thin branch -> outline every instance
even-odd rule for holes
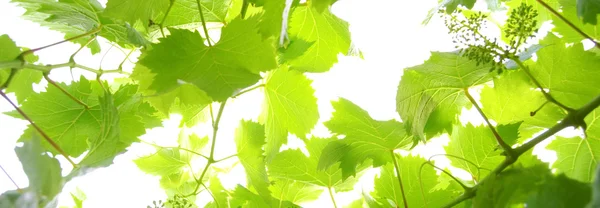
[[[599,43],[593,38],[576,26],[570,21],[563,16],[542,0],[537,0],[538,4],[539,3],[547,9],[552,13],[563,21],[573,29],[581,35],[587,39],[593,42],[594,42],[595,46],[600,49],[600,43]]]
[[[164,24],[175,2],[175,0],[171,0],[170,3],[170,4],[166,12],[164,17],[159,24],[161,35],[162,33],[163,38],[165,37],[164,30],[163,32]]]
[[[78,68],[100,75],[110,73],[117,73],[126,75],[130,75],[130,73],[121,71],[117,69],[111,70],[100,70],[89,67],[72,62],[62,63],[63,64],[44,65],[25,63],[15,60],[11,61],[5,62],[0,62],[0,67],[5,68],[21,69],[26,68],[40,71],[44,73],[48,73],[55,69],[67,67],[71,67]]]
[[[157,148],[172,149],[176,149],[185,151],[199,156],[204,158],[208,160],[210,158],[202,154],[192,150],[186,148],[178,147],[170,147],[162,146],[152,143],[141,140],[140,140],[142,143],[150,145]]]
[[[333,207],[336,208],[338,207],[335,200],[331,187],[328,187],[328,190],[330,198],[333,204]]]
[[[568,112],[571,112],[575,110],[559,102],[552,96],[551,96],[548,91],[547,93],[540,83],[533,75],[529,69],[529,68],[525,66],[522,62],[522,61],[517,58],[511,58],[511,60],[515,61],[515,62],[527,75],[540,90],[543,94],[546,99],[547,100],[555,104]]]
[[[54,81],[53,80],[49,78],[47,73],[44,73],[43,76],[48,83],[54,86],[58,89],[64,94],[77,103],[81,105],[86,109],[90,109],[90,107],[82,101],[79,99],[75,97],[70,93],[68,92]]]
[[[449,172],[445,170],[434,165],[431,161],[426,161],[428,162],[425,162],[421,165],[419,173],[421,173],[421,171],[424,166],[424,165],[428,164],[434,168],[441,171],[442,172],[449,176],[455,181],[466,191],[470,189],[468,186],[467,186],[460,180],[454,176]]]
[[[99,27],[94,29],[83,34],[82,34],[53,43],[48,45],[33,49],[27,50],[23,52],[19,55],[19,59],[23,60],[24,56],[35,52],[41,50],[57,45],[62,44],[62,43],[78,39],[86,36],[95,34],[101,31],[102,27],[102,26]]]
[[[467,199],[474,197],[477,190],[480,184],[484,184],[488,180],[490,180],[490,176],[494,176],[498,174],[511,165],[514,164],[521,155],[530,150],[535,146],[546,139],[552,136],[563,129],[572,126],[582,125],[586,116],[599,106],[600,106],[600,94],[587,104],[579,109],[571,112],[559,123],[555,125],[526,143],[514,149],[514,157],[505,157],[504,161],[492,171],[485,178],[480,181],[480,183],[472,187],[470,191],[466,191],[459,197],[449,203],[445,207],[451,207],[456,205]]]
[[[123,69],[122,67],[124,63],[128,60],[129,56],[136,50],[134,49],[133,49],[128,53],[127,54],[124,59],[119,65],[117,69],[118,70],[122,71]]]
[[[14,180],[2,166],[0,164],[0,168],[5,174],[9,179],[15,186],[20,193],[21,189]]]
[[[242,91],[232,96],[232,98],[237,98],[237,97],[242,95],[246,93],[254,90],[265,86],[265,84],[262,84],[255,86]]]
[[[222,116],[227,100],[224,100],[221,104],[215,120],[214,119],[213,128],[213,134],[210,152],[210,155],[208,159],[207,163],[202,172],[200,177],[199,178],[200,181],[202,181],[210,166],[216,162],[214,159],[214,155],[216,143],[217,134],[218,130],[218,125]],[[193,192],[187,196],[195,195],[199,193],[198,191],[200,186],[201,186],[201,183],[197,183],[197,184]]]
[[[206,38],[208,45],[212,47],[212,43],[211,43],[208,31],[204,17],[201,4],[200,5],[200,0],[196,0],[200,16],[202,23],[203,28]]]
[[[512,157],[513,155],[513,150],[509,145],[505,143],[493,125],[492,125],[487,117],[474,99],[470,94],[467,87],[464,90],[466,96],[471,102],[477,110],[484,120],[492,132],[497,142],[505,152],[506,156],[508,157]]]
[[[390,151],[392,157],[396,172],[398,181],[400,188],[404,205],[404,208],[408,208],[408,205],[403,186],[401,178],[401,174],[395,154],[392,149],[392,151]]]
[[[69,61],[70,62],[75,62],[74,59],[74,58],[79,52],[93,41],[95,40],[97,36],[95,36],[91,37],[88,41],[85,42],[87,43],[83,44],[70,56]]]
[[[53,141],[43,130],[32,121],[30,117],[25,114],[19,107],[10,100],[4,92],[0,91],[0,95],[6,99],[19,113],[24,118],[36,129],[53,148],[67,159],[69,163],[70,163],[74,166],[72,167],[77,167],[77,166],[58,144]]]
[[[218,160],[215,160],[214,163],[217,163],[231,158],[239,156],[236,154],[232,155],[231,155]]]

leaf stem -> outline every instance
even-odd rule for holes
[[[21,189],[14,180],[2,166],[0,164],[0,168],[8,178],[15,186],[20,193],[21,191]]]
[[[489,174],[476,185],[472,187],[469,191],[465,191],[462,195],[449,203],[445,207],[451,207],[456,205],[467,199],[474,197],[477,189],[480,185],[485,183],[493,175],[497,175],[509,166],[515,163],[520,156],[531,149],[536,145],[553,135],[565,128],[572,126],[581,125],[582,122],[584,122],[585,117],[600,105],[600,94],[591,101],[579,109],[571,112],[559,123],[550,128],[526,143],[514,149],[514,157],[506,157],[504,161],[499,165]]]
[[[242,91],[232,96],[232,98],[237,98],[237,97],[242,95],[246,93],[254,90],[265,86],[265,84],[262,84],[255,86]]]
[[[86,36],[95,34],[101,31],[102,27],[103,26],[99,26],[99,27],[87,32],[73,37],[62,40],[48,45],[33,49],[31,49],[24,51],[18,56],[20,60],[23,60],[23,58],[25,55],[33,53],[56,45],[62,44],[62,43],[78,39]]]
[[[594,46],[600,49],[600,43],[599,43],[593,38],[576,26],[570,21],[563,16],[542,0],[537,0],[537,2],[547,9],[552,13],[563,21],[573,29],[581,35],[587,39],[591,41],[596,45]]]
[[[328,189],[329,195],[333,204],[334,208],[337,208],[338,207],[335,200],[331,187],[328,187]]]
[[[215,160],[214,163],[217,163],[231,158],[239,156],[236,154],[232,155],[231,155],[218,160]]]
[[[77,166],[58,144],[51,139],[38,125],[33,122],[29,116],[22,111],[16,104],[11,101],[3,91],[0,91],[0,95],[10,103],[19,113],[24,118],[37,130],[52,147],[67,159],[70,164],[74,167],[78,167]]]
[[[218,125],[222,116],[227,100],[226,100],[221,103],[221,104],[215,120],[213,123],[213,134],[210,152],[210,155],[208,159],[207,163],[202,172],[199,178],[200,183],[199,181],[196,186],[193,192],[187,196],[195,195],[199,193],[198,191],[201,185],[203,184],[202,181],[208,170],[211,165],[218,162],[214,160],[214,155],[216,143],[217,134],[218,130]],[[224,158],[227,159],[229,158]],[[220,160],[221,161],[224,159]]]
[[[477,110],[484,120],[493,134],[497,142],[501,147],[504,151],[507,157],[513,157],[513,150],[509,145],[505,143],[493,125],[492,125],[487,117],[475,100],[470,94],[467,87],[464,90],[466,96]]]
[[[88,41],[85,42],[87,43],[83,44],[70,56],[69,61],[70,62],[75,62],[74,59],[75,56],[84,48],[88,45],[94,40],[96,39],[96,36],[91,37]]]
[[[83,106],[86,110],[89,109],[90,109],[90,107],[79,99],[75,97],[70,93],[68,92],[54,81],[53,80],[49,78],[47,73],[44,73],[43,76],[48,83],[54,86],[58,89],[64,94],[77,103]]]
[[[200,0],[196,0],[200,16],[202,23],[203,28],[206,38],[207,42],[210,47],[212,47],[212,43],[210,41],[208,30],[206,25],[206,21],[205,21],[203,13],[201,3],[200,5]]]
[[[390,151],[393,161],[397,176],[398,181],[402,196],[404,207],[404,208],[408,208],[408,205],[403,186],[401,178],[401,172],[399,167],[398,164],[395,153],[394,153],[393,150]]]

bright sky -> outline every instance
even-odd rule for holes
[[[377,120],[400,119],[395,110],[395,103],[396,92],[403,68],[421,63],[429,57],[429,51],[448,51],[453,49],[452,43],[441,22],[434,18],[427,27],[420,25],[428,11],[436,6],[437,0],[410,1],[384,0],[341,0],[333,6],[333,12],[350,23],[353,42],[364,54],[364,60],[354,57],[340,57],[340,61],[329,72],[307,75],[312,79],[319,105],[321,121],[326,121],[330,118],[332,110],[330,101],[342,97],[349,99],[366,110]],[[159,178],[145,174],[136,167],[132,160],[154,150],[146,144],[134,144],[128,152],[117,157],[112,166],[93,172],[68,183],[60,196],[60,205],[73,206],[69,193],[79,188],[87,195],[84,207],[145,207],[154,201],[167,197],[157,183]],[[34,48],[64,39],[62,34],[43,28],[36,24],[20,18],[24,10],[6,1],[0,1],[0,34],[7,34],[20,46]],[[233,133],[241,118],[256,120],[262,104],[262,92],[258,90],[246,94],[228,103],[223,116],[218,136],[216,158],[221,158],[235,153],[235,146],[233,142]],[[27,123],[4,115],[0,115],[0,164],[13,178],[20,187],[26,187],[28,182],[20,163],[13,150],[19,137]],[[93,67],[101,66],[105,69],[114,69],[123,60],[124,52],[109,46],[106,41],[101,41],[103,53],[93,56],[87,49],[77,55],[76,61],[81,64]],[[163,145],[173,145],[179,133],[178,127],[180,116],[174,114],[170,120],[163,122],[164,127],[150,130],[141,139]],[[67,62],[70,54],[79,47],[68,42],[36,53],[40,58],[40,63],[49,64]],[[377,170],[366,173],[362,181],[355,186],[355,191],[335,194],[338,205],[343,206],[360,197],[361,192],[372,190],[372,179]],[[245,184],[242,165],[236,165],[230,174],[220,177],[226,187],[232,188],[238,183]],[[420,147],[417,151],[425,155],[430,155],[443,152],[442,145],[447,139],[437,139],[425,147]],[[72,81],[68,68],[52,71],[51,78],[57,81]],[[329,207],[332,203],[325,192],[316,202],[301,205],[308,207]],[[0,193],[15,188],[8,178],[0,172]],[[194,132],[201,136],[212,134],[209,125],[186,129],[185,133]],[[0,113],[14,110],[6,101],[0,99]],[[316,136],[327,136],[327,131],[323,125],[319,125],[313,132]],[[205,192],[198,197],[198,203],[205,203],[211,199]],[[71,166],[61,160],[65,175]],[[289,147],[297,147],[299,142],[291,140]],[[442,160],[435,164],[447,167],[447,161]],[[124,68],[130,68],[134,65],[127,62]],[[35,89],[43,90],[44,82]],[[230,165],[237,159],[231,159],[226,165]],[[83,70],[75,70],[76,77]],[[202,166],[201,161],[196,166],[199,170]]]

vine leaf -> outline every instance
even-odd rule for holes
[[[584,16],[583,21],[581,21],[580,4],[587,4],[595,1],[578,0],[577,2],[574,1],[560,0],[561,9],[562,16],[568,20],[578,28],[588,35],[596,39],[600,39],[600,25],[596,24],[598,20],[597,14],[589,15]],[[562,39],[566,42],[572,42],[577,43],[584,39],[584,37],[559,18],[555,16],[553,18],[553,23],[555,26],[554,30],[563,35]],[[594,6],[590,6],[588,11],[592,12],[594,10]],[[597,12],[600,12],[600,5],[595,8]],[[596,4],[600,4],[598,1],[595,0]]]
[[[180,154],[179,150],[169,149],[161,149],[154,154],[136,159],[134,161],[138,168],[143,171],[150,174],[162,176],[167,176],[179,172],[182,168],[186,166],[188,161],[183,160],[182,156]]]
[[[492,170],[503,161],[504,157],[500,155],[502,150],[497,150],[498,145],[492,132],[486,126],[475,127],[471,124],[467,124],[466,127],[459,125],[454,125],[451,135],[450,143],[445,148],[447,154],[453,155],[464,159],[460,159],[451,157],[448,158],[453,166],[463,169],[470,173],[473,178],[477,180],[484,178],[487,174],[488,171]],[[472,164],[466,161],[474,162],[474,164]]]
[[[565,207],[586,207],[587,202],[589,202],[591,198],[591,189],[589,185],[569,178],[562,174],[545,181],[545,183],[539,187],[539,191],[536,194],[532,194],[526,202],[528,207],[537,208],[541,208],[554,206]]]
[[[221,183],[217,177],[211,177],[210,182],[209,189],[216,200],[209,203],[204,207],[211,208],[220,207],[224,206],[239,207],[249,207],[253,208],[266,207],[282,207],[299,208],[299,206],[292,203],[288,201],[280,201],[276,199],[271,197],[269,201],[264,201],[260,196],[255,194],[251,191],[239,185],[232,191],[226,190]]]
[[[433,190],[438,183],[438,176],[432,166],[425,166],[421,168],[422,164],[427,161],[422,158],[411,156],[406,157],[400,157],[398,161],[400,165],[400,176],[402,180],[405,195],[408,203],[408,207],[441,207],[450,201],[455,197],[459,195],[461,190],[459,186],[448,186],[444,189]],[[381,173],[379,177],[375,179],[375,190],[371,193],[377,202],[384,207],[396,207],[404,205],[403,199],[394,168],[393,163],[389,163],[381,167]]]
[[[248,184],[254,187],[260,196],[267,202],[270,198],[271,194],[269,188],[270,183],[268,177],[262,147],[265,143],[265,134],[264,127],[260,124],[249,121],[241,121],[240,126],[236,129],[235,136],[235,141],[237,149],[237,154],[239,159],[245,170],[248,180]]]
[[[277,198],[281,201],[289,201],[296,204],[316,200],[321,194],[324,190],[320,187],[312,184],[303,182],[286,179],[273,179],[273,185],[269,187],[273,197]]]
[[[21,52],[19,48],[17,47],[15,42],[7,35],[1,35],[0,38],[0,61],[8,61],[13,60],[18,57]],[[0,86],[4,86],[10,75],[10,70],[8,69],[1,69],[0,67]]]
[[[270,176],[276,178],[280,178],[300,181],[324,187],[332,187],[339,192],[352,190],[354,185],[357,181],[356,177],[344,180],[338,165],[333,166],[321,171],[317,169],[319,158],[323,150],[328,143],[337,140],[333,138],[326,139],[314,138],[306,141],[306,148],[310,156],[306,156],[298,149],[282,151],[276,155],[268,166],[268,171]],[[364,165],[361,170],[367,167]]]
[[[600,158],[600,138],[597,138],[597,135],[592,135],[586,139],[580,137],[570,138],[558,137],[545,148],[556,151],[557,155],[557,160],[554,164],[553,167],[558,169],[558,171],[563,173],[570,177],[583,182],[592,182],[594,175],[594,167],[596,167],[598,163],[598,158]]]
[[[302,74],[294,70],[289,70],[284,66],[271,73],[267,78],[265,86],[265,104],[261,116],[261,120],[265,126],[265,133],[267,141],[265,148],[267,159],[270,160],[278,152],[281,145],[287,143],[287,136],[288,132],[292,133],[301,138],[305,138],[305,135],[309,133],[319,119],[317,100],[314,94],[314,90],[311,86],[311,81]]]
[[[578,17],[583,19],[583,23],[589,23],[596,26],[597,22],[598,14],[600,14],[600,1],[594,0],[577,0],[577,13]]]
[[[30,69],[24,68],[19,70],[13,75],[12,79],[6,88],[6,92],[14,92],[18,102],[21,103],[28,97],[36,93],[33,89],[33,84],[40,82],[43,76],[41,71]],[[0,48],[0,61],[8,61],[13,60],[18,57],[18,55],[26,49],[23,48],[19,49],[16,45],[10,38],[8,35],[0,35],[0,45],[2,45],[2,48]],[[32,63],[37,62],[39,58],[33,54],[27,54],[24,58],[26,62]],[[0,86],[4,80],[7,78],[9,70],[5,69],[3,73],[0,73]]]
[[[104,12],[106,16],[125,21],[129,23],[134,26],[139,19],[144,25],[148,25],[148,23],[152,17],[160,13],[166,13],[167,8],[169,7],[170,1],[168,0],[108,0],[106,4],[106,8]]]
[[[200,17],[196,0],[177,0],[173,1],[173,5],[168,15],[164,21],[163,26],[174,26],[185,25],[193,23],[198,23],[202,21]],[[225,23],[225,20],[230,3],[231,5],[231,0],[200,0],[200,5],[201,5],[204,16],[206,22],[216,22]],[[164,18],[165,12],[162,12],[156,15],[155,15],[153,19],[162,21]]]
[[[64,184],[61,172],[61,168],[58,160],[47,154],[45,150],[41,145],[41,140],[36,134],[29,134],[22,147],[16,147],[15,151],[23,167],[23,170],[27,176],[29,183],[28,191],[32,191],[37,198],[39,205],[42,205],[50,202],[54,197],[60,193]]]
[[[243,20],[238,18],[233,21],[222,29],[222,35],[220,41],[212,47],[204,46],[204,39],[196,32],[191,32],[186,30],[172,29],[170,36],[161,39],[160,43],[152,45],[153,49],[145,52],[139,63],[147,67],[156,75],[150,88],[159,92],[166,92],[176,87],[181,81],[193,84],[205,92],[216,101],[223,101],[238,91],[255,83],[260,79],[259,72],[276,68],[275,50],[272,44],[267,41],[262,41],[260,36],[256,31],[257,18],[251,18]]]
[[[412,67],[405,70],[400,82],[397,93],[396,100],[397,111],[407,127],[408,132],[414,135],[413,139],[415,144],[419,141],[424,141],[444,131],[450,131],[454,122],[457,118],[458,114],[462,108],[470,106],[470,102],[464,94],[464,89],[473,86],[487,82],[491,79],[490,68],[488,65],[479,65],[465,57],[461,57],[458,53],[453,53],[433,52],[430,58],[424,64]]]
[[[538,58],[536,63],[532,68],[532,73],[541,83],[543,87],[549,89],[551,94],[556,100],[569,107],[574,108],[579,108],[591,100],[600,93],[600,88],[595,77],[600,77],[600,71],[597,70],[600,65],[600,58],[591,52],[584,51],[582,43],[577,43],[570,47],[566,48],[565,43],[553,34],[549,34],[542,42],[542,44],[549,45],[537,52]]]
[[[286,0],[267,0],[263,6],[264,13],[259,24],[259,30],[263,37],[263,38],[267,38],[273,36],[277,37],[281,34],[283,17],[283,13],[285,8]],[[286,24],[287,26],[287,21]]]
[[[393,120],[383,121],[378,121],[371,118],[368,112],[346,99],[341,98],[336,102],[331,102],[335,110],[331,119],[323,124],[333,133],[345,135],[344,139],[333,141],[326,146],[319,160],[318,168],[322,170],[330,167],[339,162],[342,170],[342,174],[344,179],[355,175],[357,166],[364,163],[368,159],[373,159],[373,166],[377,167],[388,163],[392,161],[390,154],[382,154],[401,148],[405,148],[412,143],[411,138],[407,135],[402,123]]]
[[[309,2],[312,7],[316,9],[316,11],[321,12],[323,12],[329,9],[330,6],[336,2],[338,1],[336,0],[313,0]]]
[[[299,51],[304,51],[303,55],[295,56],[285,56],[295,58],[287,60],[290,64],[292,69],[296,69],[301,71],[314,72],[324,72],[329,70],[338,60],[338,53],[347,54],[350,48],[350,34],[347,22],[337,17],[328,11],[320,12],[311,7],[299,7],[294,10],[291,17],[289,30],[289,34],[292,40],[303,40],[301,41],[292,41],[286,50],[292,53]],[[308,49],[305,43],[313,43]]]

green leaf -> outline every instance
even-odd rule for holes
[[[0,61],[8,61],[15,60],[19,55],[21,53],[20,50],[8,35],[1,35],[0,38]],[[3,86],[8,79],[10,75],[10,69],[4,69],[0,68],[0,86]]]
[[[272,196],[282,201],[289,201],[296,204],[305,202],[309,202],[317,199],[321,194],[324,190],[320,187],[309,183],[285,179],[277,179],[273,181],[273,185],[268,188],[272,192]]]
[[[59,85],[74,97],[91,107],[88,109],[73,100],[56,87],[51,85],[44,92],[30,96],[26,101],[22,103],[21,109],[52,139],[70,156],[77,157],[87,150],[88,145],[87,141],[100,135],[101,118],[102,112],[97,98],[98,94],[92,92],[92,83],[82,77],[80,81],[73,83],[69,86],[59,83]],[[53,150],[45,140],[44,145],[49,149]]]
[[[432,166],[421,166],[427,161],[417,157],[409,156],[407,157],[400,157],[398,161],[400,168],[400,177],[402,181],[405,196],[409,207],[441,207],[459,195],[461,190],[453,186],[444,190],[432,190],[438,183],[438,176]],[[379,177],[375,179],[375,190],[371,193],[377,201],[385,207],[401,207],[404,205],[400,188],[393,164],[389,163],[381,168],[381,173]]]
[[[516,122],[518,123],[514,123],[502,125],[497,125],[496,128],[498,132],[498,133],[504,142],[511,146],[517,143],[517,141],[520,137],[519,133],[519,129],[522,123],[523,122]]]
[[[170,4],[170,0],[108,0],[104,14],[107,16],[129,22],[133,26],[139,19],[143,24],[147,26],[152,17],[160,13],[165,13]]]
[[[265,133],[267,141],[265,148],[267,158],[271,158],[278,152],[281,145],[287,143],[287,133],[289,132],[294,134],[301,138],[305,137],[318,121],[319,115],[318,111],[317,100],[314,94],[314,90],[311,86],[311,81],[302,74],[294,70],[288,70],[285,66],[272,72],[267,78],[265,86],[265,103],[261,117],[261,119],[265,126]]]
[[[600,207],[600,168],[597,167],[596,170],[594,182],[591,184],[592,188],[592,198],[588,205],[588,207]]]
[[[174,88],[182,81],[193,84],[205,92],[216,101],[222,101],[231,96],[237,91],[256,83],[261,77],[255,73],[276,68],[274,47],[268,42],[262,41],[260,35],[254,30],[257,23],[256,19],[251,18],[246,20],[236,19],[223,28],[220,41],[211,47],[205,46],[203,38],[198,33],[185,30],[171,29],[171,35],[166,38],[162,38],[160,43],[153,45],[153,49],[145,52],[139,63],[149,68],[157,75],[150,88],[159,92],[164,92]]]
[[[173,26],[184,25],[192,23],[200,23],[201,21],[196,0],[175,0],[169,14],[164,21],[164,26]],[[213,22],[226,23],[225,19],[229,5],[231,4],[231,0],[200,0],[200,5],[201,5],[204,16],[206,22]],[[155,20],[163,21],[164,15],[166,14],[162,13],[153,18]]]
[[[586,12],[589,12],[589,14],[584,16],[583,21],[581,19],[582,15],[581,12],[582,8],[578,7],[584,4],[589,4],[594,2],[600,4],[600,1],[594,0],[585,1],[579,0],[575,1],[565,0],[560,0],[561,10],[562,10],[561,14],[575,26],[591,37],[596,39],[600,39],[600,26],[596,24],[598,20],[597,14],[591,14],[594,10],[594,6],[589,6]],[[554,15],[553,19],[553,23],[555,26],[554,30],[558,32],[562,37],[565,42],[572,42],[577,43],[586,38],[580,34],[564,21]],[[596,7],[596,12],[600,12],[600,7]]]
[[[186,166],[187,162],[182,160],[181,156],[178,150],[168,149],[160,149],[159,151],[152,155],[139,158],[134,161],[138,168],[147,173],[155,175],[166,176],[170,174],[176,173]]]
[[[536,63],[532,68],[532,75],[536,77],[543,87],[550,90],[550,94],[558,101],[567,106],[573,108],[579,108],[591,100],[600,93],[600,88],[595,77],[600,77],[600,71],[596,69],[600,66],[600,58],[591,52],[584,51],[581,42],[570,47],[566,48],[565,43],[552,34],[549,34],[541,43],[549,46],[542,49],[537,53],[538,59]]]
[[[22,147],[16,147],[15,151],[20,161],[24,171],[29,181],[29,185],[28,189],[35,192],[38,198],[47,203],[51,201],[54,197],[60,193],[64,184],[61,173],[61,168],[58,160],[47,154],[44,148],[40,145],[41,143],[40,138],[35,134],[29,134],[27,139]]]
[[[293,69],[310,72],[323,72],[327,71],[338,61],[337,57],[339,53],[347,54],[350,48],[350,33],[348,27],[348,23],[332,14],[331,12],[325,11],[321,13],[311,7],[298,7],[292,13],[288,32],[291,39],[300,39],[304,42],[293,42],[288,46],[288,50],[293,52],[299,50],[298,48],[304,49],[306,45],[301,43],[306,42],[313,43],[303,54],[288,61]]]
[[[558,137],[554,140],[545,148],[556,151],[557,155],[557,160],[552,167],[556,168],[560,172],[565,174],[570,177],[583,182],[591,182],[594,175],[594,167],[596,167],[598,163],[598,158],[600,158],[600,140],[595,134],[594,137],[590,137],[585,139],[579,137],[571,138]]]
[[[373,159],[373,166],[377,167],[388,163],[392,161],[390,152],[396,149],[405,148],[413,142],[407,134],[402,123],[393,120],[383,121],[378,121],[371,118],[368,112],[346,99],[341,98],[336,102],[331,102],[335,110],[332,119],[323,124],[333,133],[345,135],[344,139],[335,141],[328,144],[320,157],[318,169],[325,169],[339,162],[344,178],[355,175],[357,166],[363,163],[368,159]]]
[[[337,165],[331,167],[324,170],[317,170],[317,165],[321,154],[323,150],[328,143],[337,140],[334,138],[327,139],[313,138],[306,141],[306,148],[310,156],[305,156],[299,149],[291,150],[286,150],[281,152],[276,155],[268,166],[269,176],[277,178],[281,178],[300,181],[324,187],[332,187],[336,189],[336,191],[345,191],[352,190],[352,185],[358,181],[354,178],[354,180],[350,179],[342,180],[342,174]]]
[[[538,192],[531,194],[526,203],[528,208],[564,207],[577,208],[581,208],[586,207],[587,202],[589,202],[591,198],[591,189],[589,184],[573,180],[561,174],[549,180],[547,180],[539,187]]]
[[[444,148],[447,154],[456,156],[463,159],[460,159],[453,157],[448,158],[453,166],[463,169],[470,173],[473,179],[478,180],[483,179],[489,171],[493,170],[496,166],[502,162],[504,158],[501,154],[501,150],[498,145],[494,136],[487,126],[483,126],[475,127],[468,123],[465,127],[458,125],[454,125],[451,135],[450,143]]]
[[[599,13],[600,15],[600,1],[598,0],[577,0],[577,11],[578,17],[582,18],[583,19],[583,23],[589,23],[593,25],[597,25],[597,17]]]
[[[286,0],[267,0],[263,6],[264,13],[259,24],[259,30],[262,35],[265,38],[273,36],[277,37],[281,34],[282,26],[282,21],[286,21],[286,26],[288,22],[288,19],[283,20],[283,13],[285,8]]]
[[[464,93],[465,88],[481,84],[486,82],[491,78],[490,71],[490,67],[486,65],[479,65],[465,57],[461,57],[458,53],[449,53],[433,52],[430,58],[424,64],[406,69],[398,87],[396,99],[397,111],[404,122],[409,132],[414,135],[414,142],[423,141],[445,131],[450,131],[453,122],[457,119],[457,115],[463,107],[467,107],[471,105]]]
[[[242,119],[240,126],[236,129],[235,136],[235,141],[237,149],[237,155],[246,172],[248,179],[248,184],[253,186],[261,197],[266,200],[269,200],[271,195],[269,188],[269,181],[266,169],[265,160],[263,153],[262,147],[265,143],[265,136],[264,127],[260,124],[249,121],[243,121]]]
[[[100,113],[101,111],[99,126],[97,127],[101,131],[94,137],[90,137],[87,142],[89,146],[88,152],[79,165],[84,166],[107,166],[111,164],[115,156],[125,151],[125,150],[133,141],[129,138],[123,138],[120,134],[121,130],[119,125],[120,121],[119,112],[114,102],[113,95],[106,91],[103,97],[99,98],[100,108]],[[146,132],[141,132],[142,134]]]
[[[33,89],[33,84],[36,83],[36,84],[40,82],[43,76],[42,72],[37,70],[30,69],[21,69],[16,72],[6,90],[8,92],[14,92],[17,98],[17,102],[21,103],[28,97],[36,93]]]
[[[313,1],[309,1],[310,6],[311,6],[317,10],[318,12],[322,12],[329,9],[330,6],[336,2],[338,1],[336,0],[311,0]]]

